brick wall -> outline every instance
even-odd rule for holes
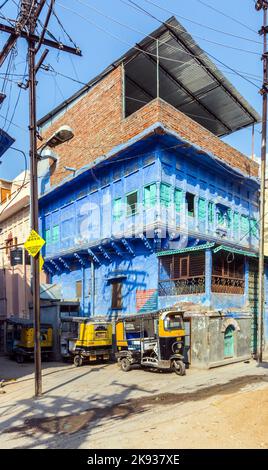
[[[56,165],[51,165],[51,184],[55,185],[69,175],[62,167],[69,166],[80,168],[106,153],[116,146],[126,142],[153,124],[160,121],[167,127],[177,132],[184,138],[198,145],[246,173],[252,175],[258,175],[258,164],[252,161],[216,137],[197,123],[162,100],[157,98],[124,120],[122,114],[122,67],[117,67],[91,90],[56,119],[51,126],[45,128],[43,134],[44,139],[50,136],[62,125],[69,125],[74,130],[74,138],[70,141],[57,147],[56,151],[60,158]]]

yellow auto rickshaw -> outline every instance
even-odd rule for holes
[[[116,326],[116,337],[117,351],[116,356],[121,369],[126,372],[130,370],[132,365],[138,364],[144,367],[160,369],[170,369],[178,375],[185,375],[185,365],[183,359],[183,355],[185,332],[182,312],[169,310],[160,312],[140,314],[133,316],[126,317],[117,321]]]
[[[30,320],[15,318],[7,320],[6,343],[7,351],[10,357],[16,359],[18,363],[23,363],[26,358],[33,359],[34,357],[34,323]],[[48,360],[50,356],[53,352],[52,348],[53,344],[53,327],[49,324],[42,323],[40,326],[41,344],[41,358]]]
[[[71,357],[73,358],[74,365],[77,367],[82,365],[86,361],[90,362],[100,360],[110,360],[112,353],[112,323],[101,318],[99,319],[91,319],[80,317],[65,317],[61,319],[61,354],[63,359]]]

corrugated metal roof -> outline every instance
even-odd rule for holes
[[[126,112],[130,114],[148,102],[156,97],[156,38],[159,42],[159,59],[160,97],[218,136],[226,135],[260,121],[260,116],[249,104],[216,66],[208,56],[198,45],[182,25],[174,17],[170,17],[163,25],[148,36],[111,65],[70,98],[39,120],[38,125],[41,126],[79,98],[120,64],[125,63],[126,79]]]

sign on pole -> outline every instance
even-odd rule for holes
[[[33,256],[34,257],[37,255],[45,243],[45,241],[35,230],[31,230],[30,234],[25,243],[24,244],[24,248],[28,251],[29,255]]]

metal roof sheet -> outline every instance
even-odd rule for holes
[[[116,67],[124,62],[126,73],[126,96],[130,95],[126,107],[128,115],[135,111],[144,104],[156,97],[156,38],[159,42],[159,58],[160,97],[218,136],[226,135],[260,121],[260,116],[242,96],[195,41],[182,25],[174,17],[170,17],[163,25],[146,37],[71,97],[38,121],[38,125],[42,126],[51,118],[55,116],[78,99],[101,80]]]

